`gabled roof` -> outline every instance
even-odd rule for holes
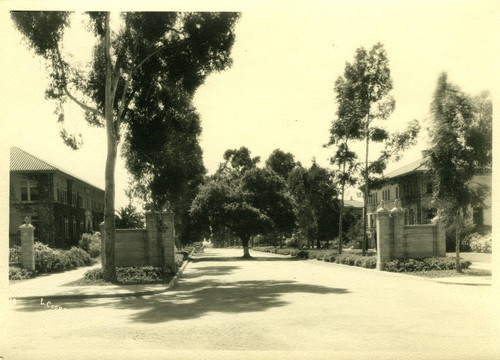
[[[10,171],[53,171],[58,170],[58,168],[16,147],[12,147],[10,150]]]
[[[51,164],[30,154],[25,151],[21,149],[13,146],[10,150],[10,171],[17,172],[31,172],[46,171],[53,172],[57,171],[62,173],[77,180],[81,181],[92,187],[99,190],[104,191],[104,190],[73,174],[61,168]]]
[[[425,159],[419,159],[389,173],[385,174],[384,178],[394,178],[402,175],[406,175],[415,172],[425,172],[429,170],[429,169],[425,164]]]

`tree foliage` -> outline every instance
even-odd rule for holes
[[[315,239],[319,248],[321,241],[328,241],[338,235],[336,226],[338,219],[338,203],[336,199],[337,194],[331,173],[313,162],[312,166],[308,169],[298,166],[293,169],[288,179],[288,187],[293,199],[294,209],[299,237],[306,240],[307,246],[311,246]]]
[[[200,187],[199,192],[193,202],[190,213],[200,227],[213,236],[226,235],[228,230],[235,236],[241,239],[244,250],[244,256],[249,256],[248,245],[250,237],[261,234],[273,233],[281,237],[291,234],[295,226],[295,220],[291,199],[287,191],[286,182],[272,170],[265,168],[258,168],[254,166],[255,162],[250,156],[250,151],[246,150],[240,152],[236,151],[237,156],[233,158],[234,152],[225,152],[231,156],[224,156],[227,165],[233,163],[229,168],[221,165],[220,169],[226,169],[222,172],[218,172]],[[240,153],[245,156],[239,157]]]
[[[294,155],[289,152],[285,153],[285,152],[279,149],[275,149],[270,155],[266,161],[265,166],[273,171],[280,176],[285,180],[287,180],[289,175],[293,169],[297,164],[294,159]]]
[[[230,149],[226,150],[223,156],[225,162],[221,163],[219,166],[218,172],[221,173],[235,172],[240,175],[244,173],[249,170],[256,168],[256,166],[260,161],[260,157],[251,157],[249,149],[243,146],[238,149]]]
[[[366,215],[366,207],[372,175],[380,176],[383,172],[389,159],[393,158],[397,160],[402,152],[409,146],[414,143],[420,128],[417,122],[412,122],[404,132],[391,134],[386,130],[378,125],[378,121],[387,119],[395,109],[395,100],[390,94],[393,85],[391,77],[388,58],[382,43],[377,43],[368,52],[364,47],[357,48],[353,63],[346,63],[344,74],[338,78],[335,84],[336,99],[338,104],[336,118],[331,124],[329,146],[337,144],[338,148],[332,159],[332,163],[340,166],[338,177],[341,183],[342,193],[345,185],[354,182],[352,175],[357,166],[355,154],[349,149],[349,141],[365,140],[364,164],[360,168],[364,183],[364,211]],[[384,149],[376,160],[369,162],[370,142],[384,143]],[[363,255],[366,251],[366,217],[363,221],[364,234],[363,245]]]
[[[116,227],[117,229],[138,228],[144,228],[145,221],[144,220],[144,215],[138,212],[137,208],[130,204],[125,207],[120,207],[122,208],[116,210],[115,221]]]
[[[454,228],[456,236],[456,270],[460,271],[459,257],[461,232],[468,214],[469,207],[481,205],[484,199],[486,189],[473,182],[473,176],[491,167],[492,155],[492,106],[486,92],[473,99],[447,80],[447,75],[443,73],[439,78],[431,106],[431,125],[430,129],[431,146],[425,153],[432,177],[435,183],[433,194],[438,206],[441,220],[445,222],[448,228]]]
[[[129,125],[129,143],[134,136],[132,132],[149,112],[149,107],[165,109],[163,102],[167,96],[184,97],[183,101],[189,101],[198,87],[211,72],[224,70],[231,65],[230,51],[234,41],[234,25],[239,15],[235,13],[124,12],[117,15],[121,25],[116,32],[111,30],[111,13],[90,12],[88,28],[96,38],[91,60],[86,69],[79,68],[74,60],[64,52],[63,32],[70,25],[70,12],[12,12],[12,18],[17,28],[25,37],[29,47],[46,60],[51,82],[46,91],[46,96],[57,101],[56,113],[60,122],[64,124],[64,104],[70,100],[76,103],[85,111],[85,118],[90,125],[106,127],[107,153],[105,175],[105,216],[106,246],[104,274],[106,280],[115,281],[116,277],[114,257],[115,222],[114,213],[114,172],[117,154],[117,148],[123,126]],[[80,145],[79,137],[62,130],[61,135],[66,143],[75,149]],[[136,150],[131,145],[128,154]]]

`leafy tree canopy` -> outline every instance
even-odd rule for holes
[[[266,161],[266,167],[271,169],[285,180],[287,179],[290,173],[296,165],[296,163],[294,159],[294,155],[289,152],[285,153],[285,152],[279,149],[275,149]]]

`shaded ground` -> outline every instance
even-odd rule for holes
[[[162,354],[172,358],[258,358],[268,359],[280,355],[289,358],[346,358],[423,358],[427,359],[468,358],[495,358],[499,356],[496,324],[498,299],[491,287],[472,287],[440,284],[417,277],[411,277],[315,261],[295,261],[287,257],[261,253],[251,253],[258,258],[251,260],[240,260],[241,249],[207,249],[205,254],[188,265],[176,289],[162,294],[111,299],[53,300],[53,304],[66,310],[54,311],[38,300],[10,302],[10,310],[3,319],[3,327],[9,329],[8,338],[0,342],[4,358],[54,358],[54,350],[62,352],[65,358],[118,358],[122,357],[155,358]]]

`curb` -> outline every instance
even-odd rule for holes
[[[74,295],[70,294],[56,295],[24,296],[20,297],[13,297],[17,300],[37,300],[41,298],[60,299],[81,299],[104,298],[117,298],[135,296],[139,296],[154,295],[158,294],[163,293],[175,287],[178,283],[179,277],[183,272],[189,263],[190,259],[188,258],[183,265],[176,274],[165,287],[158,290],[152,290],[132,292],[123,293],[105,294],[80,294]]]

